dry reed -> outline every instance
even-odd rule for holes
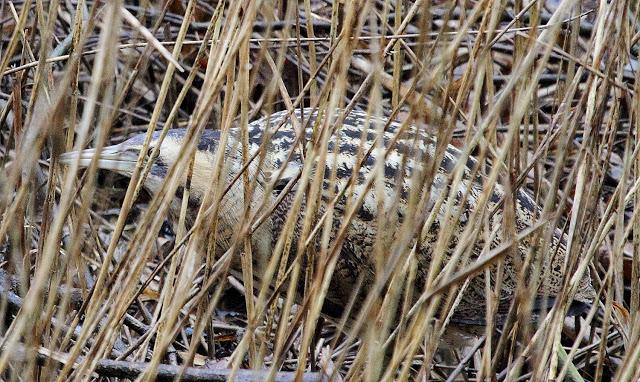
[[[639,2],[521,1],[342,1],[304,0],[295,2],[166,0],[158,1],[0,1],[0,248],[1,376],[8,380],[164,379],[207,380],[414,380],[640,380],[640,261],[633,255],[640,252],[640,167],[638,59]],[[341,107],[418,124],[436,138],[440,154],[449,143],[482,161],[488,189],[499,183],[505,190],[528,189],[541,207],[539,223],[526,233],[547,242],[557,227],[568,235],[566,269],[591,274],[600,298],[591,310],[571,320],[554,309],[533,324],[530,315],[532,294],[523,281],[518,287],[519,309],[509,317],[507,331],[496,328],[497,292],[487,285],[487,327],[468,341],[448,341],[447,323],[438,312],[453,309],[469,275],[499,276],[509,245],[488,251],[488,261],[454,265],[434,258],[424,290],[412,288],[417,266],[410,242],[423,229],[407,226],[395,239],[381,236],[374,257],[381,271],[361,312],[350,312],[347,306],[342,320],[322,315],[322,300],[342,236],[330,237],[331,217],[315,220],[323,174],[306,164],[296,186],[307,192],[295,193],[292,210],[306,209],[297,252],[327,261],[314,270],[279,260],[288,254],[295,218],[286,222],[266,271],[276,289],[253,282],[251,233],[270,206],[253,210],[249,204],[230,250],[224,253],[198,247],[221,212],[219,202],[225,193],[223,155],[216,157],[215,176],[193,228],[185,226],[186,203],[179,224],[167,227],[167,209],[180,184],[178,175],[192,172],[191,154],[203,129],[227,130],[278,110],[291,110],[308,105],[330,113]],[[148,195],[141,186],[150,169],[142,156],[131,180],[90,167],[61,167],[57,159],[62,152],[119,143],[134,133],[188,126],[188,139],[160,194]],[[305,164],[327,158],[326,136],[307,148]],[[490,239],[472,228],[454,240],[462,257],[466,244]],[[487,211],[481,207],[469,214],[468,228],[486,225]],[[559,308],[576,292],[577,279],[566,278]],[[454,230],[444,227],[436,245],[447,249]],[[407,197],[410,210],[419,211],[421,200],[418,190]],[[247,201],[256,179],[241,175]],[[240,273],[229,270],[231,256],[242,256]],[[307,295],[300,301],[293,286],[302,278]],[[366,187],[381,196],[381,184],[372,176]],[[502,208],[513,212],[514,199],[506,196]],[[511,246],[519,235],[507,228]],[[317,251],[308,245],[313,239],[321,243]],[[534,272],[530,284],[546,275]],[[359,207],[354,201],[344,215]],[[506,227],[514,223],[506,211]],[[462,218],[452,210],[452,222]]]

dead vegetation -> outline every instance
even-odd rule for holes
[[[294,2],[164,0],[156,1],[0,1],[0,226],[2,342],[0,364],[3,380],[155,379],[236,380],[393,380],[639,380],[640,281],[640,225],[638,188],[640,176],[637,62],[639,33],[638,2],[522,1],[339,1],[305,0]],[[490,275],[502,261],[455,266],[454,272],[417,290],[402,283],[413,276],[410,263],[389,270],[389,284],[351,324],[319,315],[323,300],[314,295],[295,306],[291,290],[254,286],[248,260],[241,274],[230,274],[224,260],[231,256],[250,256],[250,219],[239,225],[233,253],[204,256],[196,248],[204,230],[166,224],[166,210],[174,193],[148,195],[139,185],[144,169],[131,180],[98,170],[59,166],[57,159],[62,152],[119,143],[132,134],[165,128],[229,129],[273,112],[301,107],[359,109],[413,123],[431,132],[441,144],[450,143],[471,154],[500,171],[492,180],[508,190],[527,189],[542,208],[535,240],[546,240],[556,227],[569,235],[567,266],[574,272],[589,272],[600,298],[596,307],[574,319],[551,313],[534,324],[526,308],[514,308],[506,331],[500,330],[490,313],[487,326],[467,342],[441,338],[446,324],[434,314],[441,302],[438,291],[462,288],[468,271]],[[212,211],[203,224],[215,222],[222,184],[213,185],[209,201]],[[518,306],[525,307],[532,294],[523,283]],[[309,272],[308,286],[321,281],[322,274]],[[485,214],[473,214],[471,224],[485,224]],[[408,295],[426,296],[413,308]],[[456,242],[484,240],[475,233]],[[492,306],[493,285],[488,285],[488,305]],[[399,320],[388,304],[398,305]],[[566,295],[575,293],[568,279]],[[281,268],[275,276],[292,275]],[[508,197],[504,209],[515,208]]]

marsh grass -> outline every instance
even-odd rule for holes
[[[169,0],[160,2],[0,0],[0,252],[3,266],[0,311],[3,315],[0,369],[5,380],[166,379],[237,378],[368,380],[639,380],[640,280],[640,219],[637,214],[640,161],[638,139],[638,4],[634,2],[511,2],[391,1],[208,2]],[[331,237],[331,210],[318,220],[322,171],[313,171],[314,157],[323,162],[327,155],[327,129],[305,149],[305,166],[293,192],[292,208],[265,272],[275,289],[253,280],[251,234],[274,206],[240,206],[245,213],[229,251],[201,247],[215,226],[228,185],[214,180],[224,178],[224,155],[216,156],[215,176],[193,228],[185,226],[186,203],[177,225],[167,228],[167,211],[182,174],[192,175],[192,154],[203,129],[227,130],[279,110],[292,110],[305,106],[332,113],[337,109],[357,109],[415,124],[436,137],[439,156],[449,143],[482,162],[488,198],[495,184],[509,191],[503,201],[505,246],[487,250],[485,261],[458,264],[434,257],[423,291],[412,287],[418,267],[411,243],[424,227],[406,225],[396,237],[381,234],[373,257],[379,273],[361,312],[345,307],[342,319],[321,315],[322,301],[350,214],[358,209],[358,200],[352,197],[336,237]],[[528,189],[542,209],[537,223],[526,233],[541,243],[548,242],[556,229],[566,232],[568,277],[556,308],[533,323],[530,310],[537,280],[546,276],[534,266],[544,246],[532,250],[525,262],[516,294],[519,302],[503,331],[497,329],[497,284],[487,285],[487,325],[465,341],[454,340],[445,315],[455,307],[469,275],[483,274],[500,285],[504,256],[523,234],[515,231],[513,190]],[[141,186],[150,168],[142,157],[131,180],[90,168],[61,167],[56,159],[63,152],[118,143],[134,133],[188,126],[187,140],[160,193],[150,196]],[[576,292],[577,277],[590,272],[600,301],[589,311],[573,319],[561,313]],[[490,241],[477,227],[486,224],[490,212],[480,202],[452,250],[462,255],[466,244]],[[453,208],[436,244],[442,253],[450,244],[459,214]],[[290,248],[298,210],[306,211],[296,248]],[[421,210],[420,187],[407,195],[408,211]],[[302,254],[313,269],[283,260],[289,252]],[[256,181],[245,173],[239,177],[248,201]],[[370,191],[381,195],[381,184],[373,175],[366,183]],[[305,297],[296,299],[296,280],[304,280]],[[242,270],[229,268],[233,256],[241,256]],[[262,153],[244,161],[262,161]],[[413,219],[426,223],[433,215]]]

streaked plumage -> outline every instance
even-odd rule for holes
[[[352,200],[366,193],[349,227],[327,297],[327,307],[339,310],[349,299],[358,278],[363,277],[364,291],[375,280],[374,249],[380,219],[390,222],[393,232],[384,232],[391,241],[409,214],[407,205],[412,189],[431,193],[423,213],[428,215],[443,192],[450,192],[450,175],[461,154],[454,146],[448,147],[431,184],[414,184],[413,173],[424,169],[435,153],[435,143],[432,137],[412,126],[405,127],[398,140],[395,136],[403,126],[397,122],[389,122],[382,136],[382,146],[392,148],[383,164],[378,165],[386,150],[377,146],[363,161],[350,191]],[[370,149],[379,133],[388,121],[354,111],[349,114],[328,141],[328,153],[324,166],[324,178],[320,211],[324,211],[329,200],[346,186],[357,164]],[[447,223],[446,216],[462,209],[459,221],[448,245],[454,249],[484,186],[483,176],[477,175],[476,160],[470,159],[466,162],[460,188],[450,193],[454,198],[451,210],[447,206],[447,199],[440,205],[437,217],[424,236],[418,255],[417,291],[422,291],[442,225]],[[263,165],[259,170],[254,162],[248,169],[251,179],[258,179],[253,204],[256,209],[264,195],[264,190],[271,181],[274,190],[268,198],[274,201],[284,185],[301,171],[303,164],[300,144],[296,145],[296,130],[288,119],[280,129],[268,137],[267,154]],[[191,224],[204,194],[212,182],[213,164],[221,132],[205,130],[198,145],[191,191],[191,216],[186,224]],[[549,277],[543,279],[537,295],[548,293],[551,298],[562,289],[565,255],[564,238],[558,232],[549,246],[541,250],[544,256],[542,273],[548,272]],[[462,324],[481,324],[485,317],[485,280],[480,276],[471,280],[452,320]],[[259,264],[264,264],[281,231],[283,221],[290,210],[291,196],[279,205],[268,222],[253,237]],[[152,192],[157,191],[170,165],[174,162],[186,130],[176,129],[169,132],[161,147],[160,154],[145,185]],[[223,201],[219,224],[222,247],[227,244],[242,213],[243,199],[242,180],[235,183]],[[519,243],[516,259],[508,256],[505,260],[503,287],[500,296],[500,311],[505,312],[511,302],[517,281],[519,264],[529,252],[530,242],[526,239]],[[140,135],[104,150],[98,166],[128,175],[127,164],[116,164],[118,155],[134,160],[145,136]],[[274,130],[287,116],[286,111],[249,123],[248,130],[250,156],[259,149],[267,129]],[[520,232],[536,222],[539,209],[527,191],[518,191],[516,197],[516,232]],[[240,142],[240,129],[232,129],[225,155],[226,182],[230,182],[242,168],[243,159]],[[502,242],[502,209],[498,208],[478,237],[496,236],[489,247],[494,248]],[[306,126],[305,141],[311,139],[315,127],[317,135],[322,128],[334,126],[315,119],[317,113],[306,110],[303,117],[299,111],[295,114],[302,126]],[[578,306],[592,304],[595,294],[588,274],[583,278],[575,300]],[[342,197],[335,206],[334,235],[348,205],[347,197]],[[371,174],[382,174],[382,193],[376,194],[375,186],[367,191],[366,185]],[[488,211],[503,199],[503,190],[500,185],[495,185],[488,204]],[[480,255],[483,243],[476,243],[471,252],[471,261]],[[85,151],[80,162],[86,165],[95,152]],[[70,153],[63,155],[63,163],[72,160],[77,154]],[[329,190],[334,169],[335,173],[335,189]],[[177,214],[180,203],[175,202],[172,214]],[[159,134],[155,133],[152,144],[156,145]],[[450,251],[444,255],[445,262],[451,255]],[[383,201],[376,200],[376,196],[383,196]],[[323,170],[316,164],[315,171]]]

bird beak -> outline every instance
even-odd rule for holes
[[[127,174],[133,172],[137,161],[138,155],[135,151],[126,149],[123,145],[116,145],[103,148],[100,153],[95,149],[88,149],[80,151],[63,153],[59,158],[60,163],[64,165],[70,165],[78,159],[80,167],[89,167],[94,157],[98,156],[97,163],[97,167],[101,169],[111,170],[117,172]]]

